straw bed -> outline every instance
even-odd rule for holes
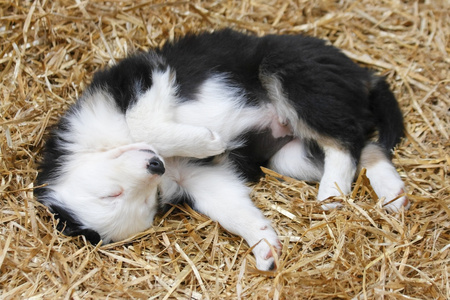
[[[84,1],[46,0],[36,1],[0,1],[0,204],[0,299],[98,299],[148,298],[158,299],[450,299],[449,267],[450,263],[450,141],[450,87],[449,64],[450,35],[449,4],[446,0],[404,1],[391,0],[291,1],[276,0],[212,1]],[[253,187],[252,197],[279,233],[283,249],[275,272],[257,271],[251,250],[242,239],[225,231],[216,223],[186,207],[174,207],[169,214],[157,218],[151,229],[127,241],[94,248],[81,237],[73,238],[63,236],[55,230],[55,222],[47,210],[33,198],[33,183],[37,173],[36,168],[47,130],[80,95],[98,68],[113,64],[132,52],[156,47],[187,32],[218,29],[224,27],[260,34],[275,33],[292,34],[301,33],[327,39],[357,62],[387,77],[404,113],[407,136],[394,152],[394,162],[406,184],[409,199],[414,203],[409,211],[394,215],[386,214],[362,171],[351,195],[339,197],[344,207],[338,211],[323,212],[315,201],[317,185],[294,180],[265,169],[266,177]]]

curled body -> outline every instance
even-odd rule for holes
[[[47,205],[61,220],[59,228],[69,235],[83,234],[94,243],[117,241],[149,228],[156,213],[167,205],[186,201],[195,209],[217,221],[226,229],[243,237],[253,249],[258,268],[265,270],[275,267],[272,249],[279,249],[277,234],[263,214],[251,203],[247,183],[258,180],[261,175],[260,167],[265,166],[300,180],[320,181],[317,200],[321,201],[350,191],[357,169],[364,166],[378,197],[385,197],[386,209],[393,212],[409,205],[403,194],[404,185],[389,157],[389,152],[399,141],[403,134],[403,120],[397,102],[384,79],[357,65],[337,49],[318,39],[302,36],[271,35],[258,37],[227,30],[221,31],[186,36],[161,48],[128,57],[115,66],[96,73],[90,86],[53,129],[47,142],[37,183],[45,186],[36,190],[37,199]],[[375,131],[379,132],[377,142],[370,139]],[[323,209],[334,208],[336,204],[326,204]]]

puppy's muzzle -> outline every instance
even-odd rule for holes
[[[154,157],[150,159],[147,164],[147,169],[151,174],[162,175],[165,173],[165,169],[164,164],[158,157]]]

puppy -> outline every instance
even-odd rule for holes
[[[96,73],[91,84],[80,99],[71,107],[52,131],[46,145],[36,184],[44,186],[35,190],[38,200],[48,206],[61,221],[58,226],[67,235],[85,235],[92,243],[119,241],[150,227],[156,212],[171,204],[186,202],[195,209],[221,224],[225,229],[244,238],[253,249],[258,269],[265,270],[274,268],[274,251],[280,251],[280,243],[270,223],[252,203],[246,183],[258,180],[261,175],[260,166],[266,166],[278,172],[301,180],[320,181],[317,200],[321,201],[350,192],[357,168],[364,167],[377,195],[384,198],[388,212],[410,205],[404,195],[404,185],[389,158],[389,152],[403,136],[403,120],[397,102],[384,79],[357,65],[335,48],[318,39],[299,35],[272,35],[258,37],[227,30],[221,31],[186,36],[161,48],[131,56],[113,67]],[[326,209],[338,206],[332,203],[322,205]],[[369,140],[377,130],[378,141]]]

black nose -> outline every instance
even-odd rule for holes
[[[165,173],[165,168],[163,162],[157,157],[152,157],[148,162],[147,166],[147,170],[152,174],[154,174],[161,175]]]

